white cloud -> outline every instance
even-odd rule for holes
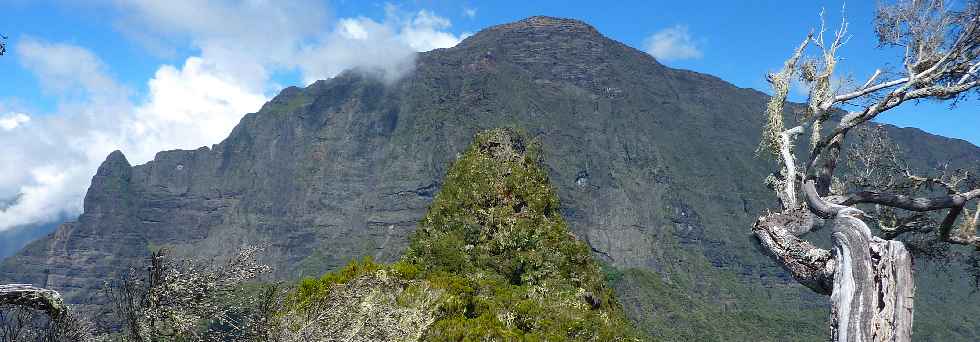
[[[12,130],[17,127],[30,121],[32,119],[27,114],[15,112],[13,112],[0,116],[0,130],[8,131]]]
[[[666,61],[672,60],[695,59],[701,58],[703,54],[699,46],[692,38],[688,31],[688,27],[681,25],[676,25],[657,32],[645,39],[643,46],[646,52],[658,59]]]
[[[28,39],[18,46],[18,57],[26,67],[38,75],[46,86],[58,91],[59,110],[50,115],[27,117],[31,124],[13,126],[0,136],[0,146],[4,146],[5,153],[0,153],[0,165],[18,165],[0,174],[0,198],[17,198],[17,202],[0,211],[0,230],[22,225],[56,219],[65,213],[76,214],[81,210],[82,199],[93,173],[109,152],[118,149],[123,150],[131,163],[140,164],[150,160],[157,151],[177,148],[190,149],[215,143],[227,136],[244,113],[257,110],[267,99],[260,93],[256,93],[221,75],[199,57],[189,57],[181,68],[162,65],[148,83],[149,92],[144,101],[131,103],[122,86],[104,72],[101,61],[89,51],[80,47]],[[63,70],[81,70],[77,73],[59,72]],[[88,94],[79,99],[77,93]],[[22,123],[27,120],[13,116]]]
[[[299,69],[306,83],[335,76],[341,71],[358,67],[385,71],[388,79],[393,79],[405,74],[414,65],[414,53],[453,46],[466,36],[458,36],[448,32],[452,22],[429,11],[405,12],[390,4],[385,5],[385,19],[379,22],[366,17],[339,18],[331,28],[327,26],[327,10],[318,2],[310,0],[291,1],[250,1],[242,2],[222,1],[202,2],[189,0],[154,1],[132,0],[117,0],[127,14],[119,25],[129,37],[144,42],[146,35],[162,37],[153,42],[167,40],[186,40],[200,51],[200,57],[212,66],[216,72],[259,91],[267,90],[271,74],[279,70]],[[154,50],[166,50],[158,46],[147,46]]]
[[[117,83],[108,75],[106,66],[92,53],[85,49],[74,45],[55,43],[47,43],[29,37],[20,41],[17,46],[17,52],[21,62],[25,67],[34,71],[45,91],[61,96],[88,97],[86,96],[105,97],[125,96],[130,92]]]
[[[427,51],[440,48],[445,48],[454,46],[469,34],[458,36],[441,30],[447,29],[452,25],[448,19],[440,17],[426,10],[421,10],[407,23],[403,25],[399,35],[401,40],[408,44],[414,51]]]
[[[150,0],[116,0],[124,15],[117,26],[131,37],[157,37],[156,41],[170,41],[174,44],[187,44],[199,50],[201,58],[211,64],[215,71],[255,91],[265,91],[264,87],[274,68],[288,68],[293,66],[298,46],[309,37],[325,31],[327,12],[321,2],[310,0],[284,1],[242,1],[220,0],[213,1],[179,0],[158,1]]]
[[[463,10],[463,15],[468,18],[473,19],[477,14],[477,10],[476,8],[464,7]]]
[[[318,2],[303,0],[298,2],[250,1],[243,2],[171,0],[166,2],[117,0],[123,16],[115,26],[132,39],[156,42],[150,48],[160,52],[190,46],[200,54],[186,58],[182,66],[161,65],[147,83],[149,91],[134,102],[133,91],[119,83],[110,73],[109,67],[90,51],[80,46],[22,38],[16,49],[21,64],[36,75],[47,95],[57,98],[57,111],[38,115],[7,110],[0,120],[0,165],[18,166],[0,174],[0,198],[16,198],[16,202],[0,210],[0,231],[19,225],[45,222],[81,212],[82,199],[96,168],[112,150],[121,149],[133,165],[151,160],[158,150],[191,149],[215,143],[226,137],[245,113],[256,111],[279,86],[270,80],[274,72],[298,70],[305,83],[334,76],[348,68],[365,68],[385,71],[385,78],[392,81],[413,69],[416,52],[452,46],[467,36],[448,33],[451,22],[428,11],[404,12],[393,6],[386,6],[386,17],[380,22],[365,17],[341,18],[326,30],[326,11]]]
[[[382,72],[386,80],[390,81],[399,78],[412,70],[416,53],[435,49],[455,46],[468,34],[455,35],[446,31],[451,25],[450,21],[425,10],[409,14],[402,13],[395,7],[390,5],[386,7],[387,14],[384,21],[378,22],[372,19],[363,17],[339,19],[335,29],[316,43],[305,46],[299,54],[297,63],[303,75],[304,82],[308,84],[320,79],[330,78],[349,68],[360,68]]]
[[[356,67],[383,72],[386,79],[393,80],[400,77],[412,69],[414,62],[415,52],[405,43],[399,40],[396,29],[390,25],[377,22],[368,18],[360,17],[339,19],[336,29],[316,44],[305,46],[301,52],[297,63],[302,74],[304,83],[309,84],[317,80],[330,78],[345,70]]]
[[[149,89],[148,100],[134,108],[131,119],[124,123],[123,131],[128,135],[124,151],[131,162],[140,163],[150,160],[158,150],[176,148],[191,149],[216,143],[227,136],[245,113],[257,111],[268,98],[259,93],[255,93],[229,79],[224,78],[211,66],[198,57],[192,57],[187,59],[181,68],[165,65],[160,67],[148,83]]]
[[[72,182],[84,181],[84,178],[76,177],[83,174],[84,168],[78,165],[38,165],[28,170],[32,182],[19,188],[19,196],[16,203],[3,210],[0,214],[0,230],[37,222],[46,222],[56,218],[62,213],[81,210],[81,204]]]

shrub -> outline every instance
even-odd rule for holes
[[[319,302],[329,295],[331,287],[374,272],[397,277],[402,281],[418,280],[441,293],[432,323],[421,338],[430,341],[510,340],[549,340],[612,341],[633,339],[633,330],[605,280],[608,276],[592,258],[590,248],[570,233],[560,213],[560,204],[544,170],[539,165],[539,148],[512,130],[492,130],[478,135],[472,145],[455,162],[449,170],[442,188],[435,198],[411,239],[409,247],[401,260],[391,265],[377,265],[369,259],[353,262],[340,271],[329,273],[318,279],[303,279],[295,292],[296,310],[308,310],[311,306],[328,307],[327,303]],[[396,299],[397,305],[411,305],[421,293],[409,285]]]

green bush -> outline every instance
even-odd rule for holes
[[[560,204],[546,173],[539,165],[539,148],[513,131],[498,129],[479,134],[466,152],[457,159],[448,172],[443,186],[411,238],[410,245],[402,259],[392,265],[379,265],[368,259],[350,264],[338,272],[329,273],[318,279],[303,279],[295,292],[295,308],[302,309],[325,298],[332,286],[380,269],[404,280],[421,280],[442,293],[434,322],[426,330],[422,339],[432,341],[476,341],[491,340],[554,341],[558,340],[609,341],[634,339],[633,330],[606,282],[608,276],[592,258],[590,248],[570,233],[560,213]],[[409,289],[398,295],[397,304],[407,306],[417,301],[420,292]]]
[[[385,268],[385,266],[374,262],[372,257],[367,256],[361,261],[353,260],[342,269],[338,271],[327,273],[319,278],[305,278],[301,280],[295,290],[291,295],[288,301],[290,309],[297,309],[305,312],[309,307],[326,298],[329,293],[330,289],[333,285],[345,283],[354,278]]]

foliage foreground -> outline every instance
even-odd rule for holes
[[[559,211],[559,201],[545,171],[540,168],[538,149],[512,130],[498,129],[479,134],[473,144],[455,162],[448,172],[445,182],[411,240],[410,246],[401,260],[389,265],[378,264],[368,258],[317,279],[304,279],[287,301],[285,317],[293,317],[291,326],[305,339],[402,340],[450,341],[489,340],[555,341],[560,340],[598,341],[634,340],[631,327],[586,244],[570,233]],[[328,319],[344,316],[355,319]]]
[[[136,269],[119,284],[106,284],[109,314],[116,317],[115,326],[95,327],[85,319],[69,327],[79,334],[65,334],[63,320],[47,320],[28,308],[0,317],[4,327],[0,341],[447,341],[630,341],[638,339],[587,245],[569,232],[560,212],[558,198],[538,160],[539,148],[525,144],[527,139],[512,130],[500,129],[478,134],[474,143],[453,163],[442,188],[419,225],[404,256],[393,264],[378,264],[368,257],[321,277],[304,279],[292,289],[254,282],[269,269],[255,261],[260,248],[248,247],[222,265],[170,260],[163,250],[153,253],[145,270]]]

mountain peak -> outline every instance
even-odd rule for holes
[[[601,36],[601,34],[592,26],[582,21],[574,19],[543,16],[533,16],[514,22],[497,25],[486,29],[479,32],[474,36],[503,34],[509,36],[513,34],[518,36],[527,38],[540,37],[545,37],[556,34],[570,35]]]
[[[128,204],[125,197],[132,177],[132,167],[121,151],[115,150],[107,156],[106,160],[101,164],[92,180],[91,185],[84,199],[84,215],[96,216],[111,212],[118,212],[123,210]]]
[[[100,175],[104,176],[113,175],[117,175],[128,171],[131,166],[124,154],[119,150],[115,150],[109,154],[104,162],[100,166],[97,172],[97,176]]]
[[[544,16],[532,16],[519,21],[498,26],[498,28],[535,28],[539,29],[544,28],[574,29],[579,30],[583,29],[597,32],[594,27],[582,21],[575,19]]]
[[[672,91],[666,87],[667,81],[662,80],[665,69],[648,54],[613,40],[603,35],[592,26],[579,20],[542,16],[534,16],[515,22],[498,25],[482,30],[451,49],[433,51],[425,55],[434,61],[428,64],[451,63],[455,60],[469,61],[466,67],[470,70],[498,73],[498,66],[515,67],[524,71],[539,83],[571,85],[597,96],[612,98],[620,97],[628,89],[623,85],[632,83],[632,89],[640,89],[639,84],[654,79],[660,93],[667,94]],[[636,75],[644,75],[645,79],[639,79]]]

